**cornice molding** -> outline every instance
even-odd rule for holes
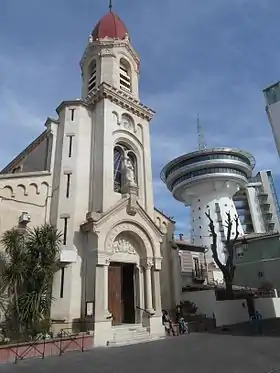
[[[84,100],[87,105],[94,105],[103,99],[106,98],[115,103],[124,109],[131,113],[136,115],[141,118],[149,121],[154,117],[155,111],[143,104],[138,100],[129,94],[104,82],[98,86],[99,87],[92,91]]]
[[[89,42],[82,57],[80,61],[80,66],[82,69],[86,61],[93,53],[100,55],[102,55],[102,51],[107,50],[111,52],[105,53],[106,55],[110,54],[114,56],[115,56],[113,49],[116,48],[124,47],[131,55],[133,59],[139,68],[140,62],[140,60],[135,49],[134,49],[129,41],[130,40],[116,40],[110,39],[106,40],[107,39],[100,41],[89,41]]]
[[[87,106],[87,104],[83,99],[77,98],[79,99],[73,100],[62,101],[58,107],[57,107],[56,111],[58,114],[59,116],[59,112],[66,106]]]
[[[59,124],[59,120],[58,119],[50,118],[52,117],[47,117],[46,121],[44,125],[46,127],[47,127],[51,124],[53,123],[58,125]]]

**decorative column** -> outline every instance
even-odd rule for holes
[[[97,261],[95,281],[95,316],[96,320],[101,321],[106,321],[110,315],[108,308],[108,267],[110,262],[105,255],[98,255]]]
[[[161,315],[162,309],[161,303],[161,299],[160,280],[160,271],[159,271],[154,268],[153,271],[153,276],[154,282],[153,280],[154,288],[154,303],[155,311],[156,315]]]
[[[106,261],[105,265],[103,266],[104,284],[104,312],[105,316],[110,316],[110,313],[108,309],[108,271],[109,261]]]
[[[151,260],[148,259],[145,268],[145,284],[146,306],[146,310],[151,313],[153,314],[154,312],[153,305],[152,288],[152,284],[151,269],[153,264]]]
[[[144,284],[143,267],[141,266],[138,267],[139,283],[139,305],[141,309],[144,309],[145,307],[145,288]]]
[[[108,311],[108,271],[109,261],[107,257],[101,254],[97,258],[96,274],[95,287],[95,308],[94,341],[94,346],[106,346],[108,342],[113,339],[111,314]]]
[[[136,300],[136,306],[140,307],[136,309],[136,323],[141,323],[143,318],[143,310],[145,309],[145,305],[144,290],[145,289],[144,284],[143,272],[143,268],[141,265],[137,265],[136,270],[135,282]]]

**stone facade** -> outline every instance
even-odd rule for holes
[[[133,299],[133,323],[145,326],[155,335],[162,335],[161,314],[162,304],[167,308],[173,308],[180,299],[180,290],[178,259],[171,247],[174,222],[154,208],[149,125],[154,112],[140,102],[138,93],[139,59],[128,38],[121,40],[107,39],[94,41],[90,38],[80,63],[82,72],[82,99],[62,102],[57,109],[58,117],[55,121],[49,118],[46,123],[46,130],[0,173],[0,233],[17,225],[23,211],[30,215],[29,227],[49,222],[58,228],[63,234],[63,246],[59,257],[64,266],[55,276],[53,286],[54,299],[51,311],[51,318],[62,324],[76,320],[91,319],[94,325],[96,345],[104,345],[111,339],[115,316],[109,307],[119,310],[112,287],[117,280],[110,277],[121,268],[122,274],[130,282],[124,268],[133,268],[133,288],[130,295]],[[129,77],[129,89],[124,89],[120,85],[122,63],[126,66],[125,74]],[[89,87],[89,79],[95,83]],[[123,316],[118,315],[120,324]],[[125,304],[120,312],[125,312]]]

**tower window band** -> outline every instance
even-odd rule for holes
[[[96,61],[92,61],[89,67],[88,82],[88,93],[90,93],[95,87],[96,89]]]
[[[120,81],[120,88],[127,91],[131,91],[131,69],[129,64],[126,60],[122,59],[120,61],[120,77],[119,75]]]

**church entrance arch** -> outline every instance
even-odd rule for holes
[[[144,283],[143,278],[142,263],[147,261],[147,252],[151,247],[147,247],[150,243],[144,242],[142,238],[134,231],[140,229],[132,224],[122,224],[113,229],[108,236],[106,243],[106,249],[110,264],[108,270],[108,310],[113,316],[112,321],[113,325],[124,324],[132,324],[141,322],[141,314],[140,310],[144,307]],[[128,229],[132,227],[135,230]]]
[[[135,324],[136,307],[135,300],[135,274],[136,268],[135,264],[131,263],[111,262],[108,269],[108,308],[113,317],[112,324],[116,325],[124,323],[131,324]]]

